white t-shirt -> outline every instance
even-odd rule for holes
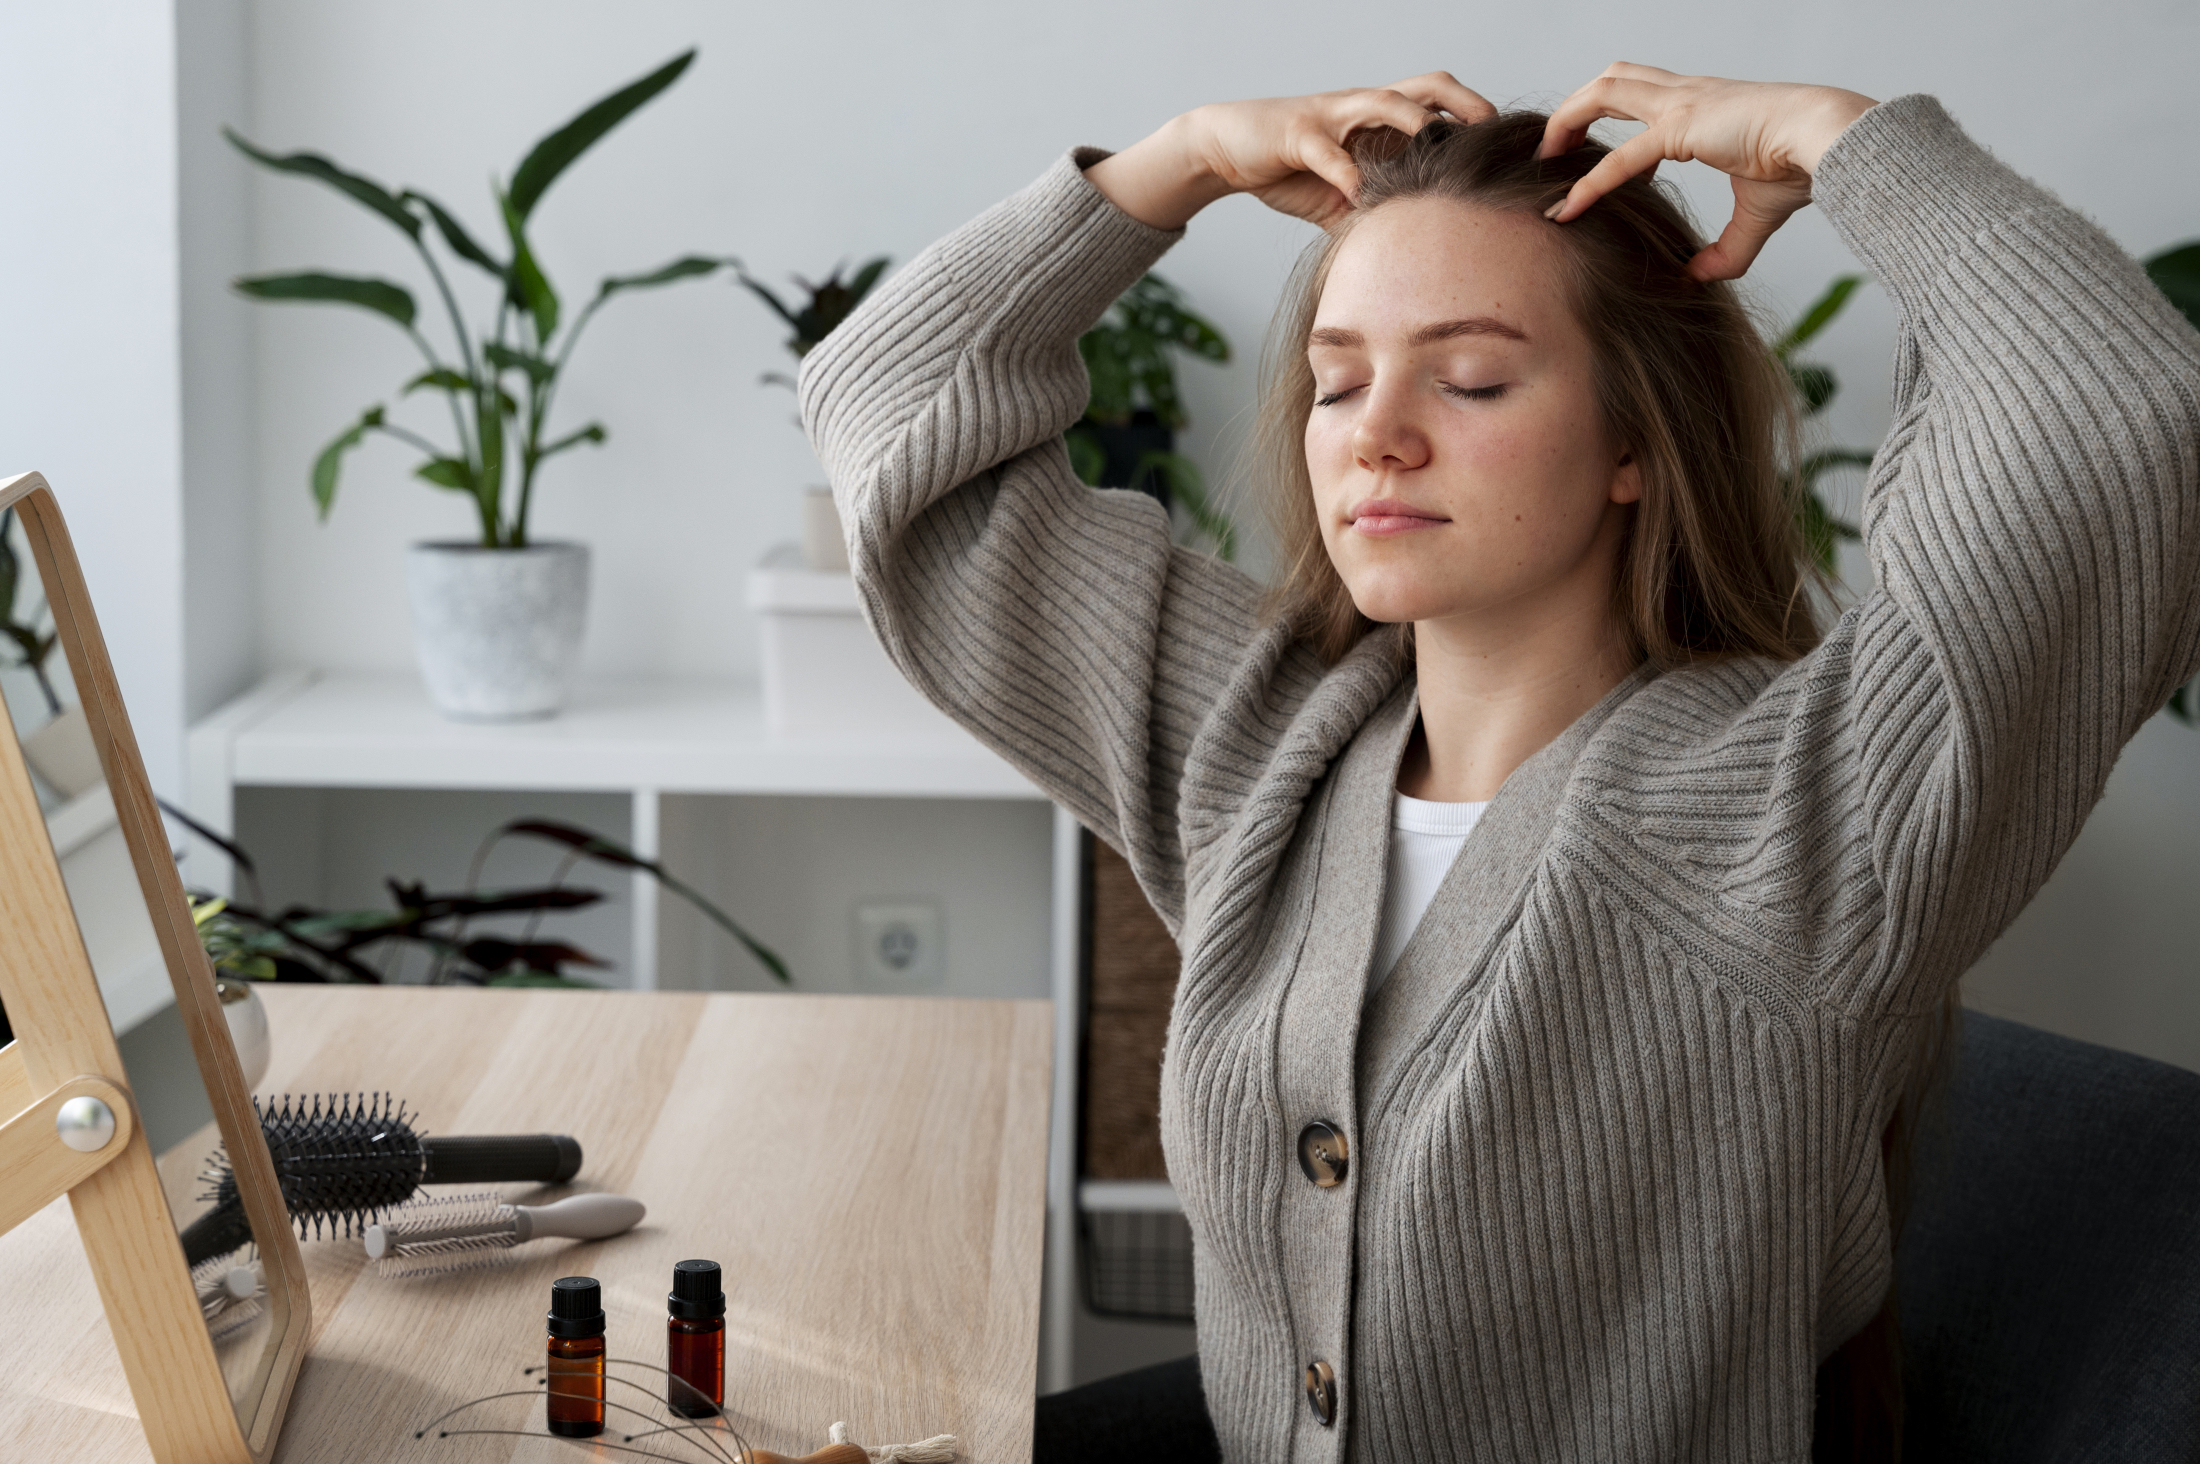
[[[1370,998],[1386,979],[1415,930],[1488,802],[1428,802],[1395,792],[1384,904],[1368,986]]]

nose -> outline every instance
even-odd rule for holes
[[[1430,457],[1430,442],[1414,411],[1413,394],[1407,383],[1378,381],[1370,389],[1366,404],[1350,440],[1357,468],[1376,474],[1411,471],[1424,465]]]

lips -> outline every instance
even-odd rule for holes
[[[1354,532],[1374,537],[1386,537],[1434,528],[1450,522],[1447,517],[1415,506],[1402,500],[1382,498],[1366,500],[1354,506],[1347,515],[1349,527]]]

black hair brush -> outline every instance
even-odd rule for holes
[[[302,1238],[319,1238],[325,1225],[334,1238],[356,1235],[382,1211],[406,1202],[425,1184],[561,1183],[575,1176],[583,1159],[579,1143],[566,1135],[431,1137],[419,1132],[402,1104],[383,1093],[253,1100],[273,1163],[284,1203]],[[252,1237],[225,1153],[217,1149],[204,1176],[213,1206],[184,1229],[181,1241],[191,1266],[250,1244]]]

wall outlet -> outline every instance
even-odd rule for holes
[[[945,981],[944,924],[940,904],[934,900],[868,904],[858,907],[855,917],[856,979],[865,986],[898,990],[939,986]]]

